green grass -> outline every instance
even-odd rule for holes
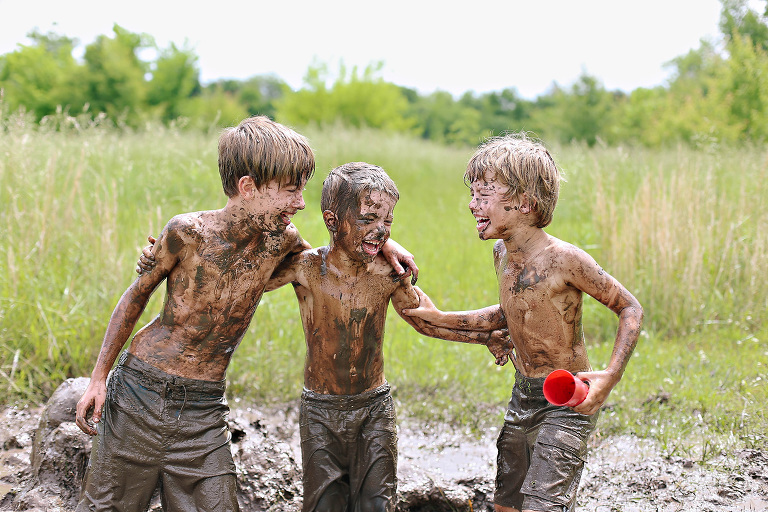
[[[703,458],[730,446],[767,446],[766,383],[768,376],[768,293],[764,277],[768,262],[768,155],[763,149],[659,150],[565,146],[551,148],[567,177],[549,233],[583,247],[637,296],[646,310],[645,329],[626,374],[610,398],[599,426],[602,435],[628,431],[660,440],[670,454],[683,453]],[[158,234],[165,222],[179,212],[223,207],[225,201],[216,169],[216,134],[153,126],[137,132],[117,131],[106,126],[58,120],[56,131],[17,115],[0,126],[0,396],[5,403],[45,400],[64,378],[90,374],[111,310],[134,276],[134,265],[147,234]],[[477,240],[462,174],[473,148],[446,147],[400,135],[340,128],[304,130],[317,153],[317,172],[305,194],[307,209],[293,219],[305,238],[315,246],[329,241],[319,213],[319,189],[328,170],[346,161],[363,160],[383,166],[398,184],[402,196],[396,209],[392,236],[415,254],[421,270],[419,284],[443,310],[475,308],[498,302],[490,243]],[[474,431],[499,421],[513,382],[512,367],[496,368],[485,348],[420,337],[390,310],[385,343],[386,371],[402,414],[433,421],[452,421]],[[296,398],[301,391],[304,341],[293,291],[286,288],[266,294],[229,370],[230,396],[276,403]],[[606,365],[612,347],[617,318],[592,299],[586,300],[584,320],[591,360],[597,369]],[[163,293],[154,295],[140,324],[158,313]]]

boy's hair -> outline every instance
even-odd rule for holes
[[[218,148],[218,165],[224,192],[229,198],[238,195],[238,180],[244,176],[250,176],[258,188],[273,180],[291,183],[298,187],[312,176],[315,166],[314,155],[306,138],[287,127],[275,122],[264,116],[255,116],[243,120],[237,127],[226,128],[219,137]]]
[[[485,179],[485,173],[491,171],[495,173],[497,179],[509,187],[509,198],[515,198],[526,194],[534,211],[539,215],[536,226],[542,228],[550,224],[558,199],[561,174],[551,155],[541,142],[530,137],[524,131],[488,139],[480,146],[470,160],[464,176],[465,183],[469,184],[479,179]]]
[[[379,191],[390,195],[397,201],[399,197],[399,192],[394,182],[381,167],[363,162],[351,162],[332,169],[323,183],[321,198],[321,211],[330,210],[341,218],[353,207],[359,206],[360,199],[365,192],[372,191]]]

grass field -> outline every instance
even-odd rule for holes
[[[683,452],[703,460],[727,446],[768,446],[766,407],[768,396],[768,289],[764,273],[768,265],[768,153],[763,149],[659,149],[551,147],[566,176],[550,233],[584,248],[636,295],[646,309],[645,329],[624,378],[611,396],[600,423],[600,433],[632,432],[661,440],[670,454]],[[89,375],[114,304],[135,275],[133,267],[148,234],[158,234],[165,222],[179,212],[223,207],[225,201],[216,169],[216,134],[154,126],[132,134],[90,124],[54,130],[15,116],[0,126],[0,396],[5,404],[43,401],[64,378]],[[393,237],[415,254],[421,270],[419,284],[442,309],[468,309],[498,302],[490,243],[477,240],[462,174],[473,148],[446,147],[407,137],[363,130],[304,129],[317,153],[317,172],[305,194],[307,209],[293,219],[305,238],[315,246],[329,241],[319,213],[319,190],[327,170],[346,161],[364,160],[383,166],[398,184],[402,195],[394,214]],[[499,421],[513,381],[512,367],[496,368],[484,347],[461,345],[420,337],[391,311],[385,342],[386,371],[402,414],[455,422],[470,430]],[[265,296],[229,370],[230,396],[244,399],[277,402],[297,398],[301,388],[304,342],[293,291],[282,289]],[[590,298],[585,305],[584,321],[592,365],[603,368],[610,355],[616,327],[615,316]],[[158,313],[163,293],[155,294],[140,324]]]

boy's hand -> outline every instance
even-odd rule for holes
[[[156,239],[151,234],[148,238],[150,245],[146,246],[142,249],[142,253],[137,264],[136,271],[139,275],[143,275],[145,272],[149,272],[154,269],[156,264],[152,250],[153,246],[156,242]]]
[[[76,424],[82,431],[89,435],[93,436],[97,435],[97,430],[92,426],[100,421],[106,396],[106,382],[101,381],[97,382],[92,379],[88,387],[76,406]],[[92,408],[93,413],[90,419],[90,423],[88,422],[87,415]]]
[[[575,374],[576,377],[589,382],[589,391],[584,402],[573,408],[574,411],[585,415],[591,415],[596,413],[603,405],[613,388],[618,382],[615,375],[607,371],[594,371],[592,372],[580,372]]]
[[[490,333],[490,338],[486,346],[491,353],[496,359],[496,364],[503,367],[514,355],[512,354],[513,346],[507,329],[502,329],[500,330],[495,330]]]
[[[393,275],[398,281],[411,277],[411,285],[417,282],[419,270],[415,263],[415,259],[413,255],[399,244],[390,238],[384,245],[381,250],[382,254],[394,270]]]
[[[431,300],[419,287],[415,286],[414,289],[417,293],[419,298],[419,303],[418,308],[403,309],[402,312],[405,315],[420,319],[426,322],[435,322],[439,314],[439,311]]]

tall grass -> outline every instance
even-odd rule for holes
[[[632,431],[664,440],[673,452],[683,450],[674,437],[697,430],[721,443],[765,443],[766,366],[768,362],[766,315],[768,292],[763,284],[768,234],[766,151],[758,148],[704,152],[681,148],[669,151],[567,146],[551,148],[567,177],[549,233],[582,246],[636,295],[646,309],[646,328],[626,375],[611,397],[602,424],[605,432]],[[134,265],[147,234],[157,234],[168,219],[180,212],[223,207],[225,201],[216,169],[216,134],[153,125],[137,132],[119,131],[98,123],[57,122],[39,127],[21,115],[8,117],[0,128],[0,395],[6,403],[43,401],[64,377],[89,375],[112,309],[134,275]],[[419,285],[444,309],[474,308],[498,302],[490,242],[478,241],[467,205],[470,197],[461,177],[472,148],[447,147],[403,136],[364,130],[308,128],[304,129],[317,153],[318,170],[305,195],[308,209],[294,218],[303,236],[316,247],[329,241],[318,210],[321,181],[329,169],[347,161],[364,160],[383,166],[397,182],[402,196],[396,209],[392,236],[415,254],[421,270]],[[390,311],[385,342],[386,372],[402,411],[429,419],[457,421],[473,429],[498,420],[512,384],[512,367],[498,368],[484,348],[422,338]],[[286,287],[265,295],[229,372],[231,396],[278,402],[297,397],[301,389],[304,342],[293,291]],[[610,356],[617,319],[591,298],[585,306],[585,324],[592,363],[601,368]],[[139,324],[158,314],[162,292],[155,294]]]

